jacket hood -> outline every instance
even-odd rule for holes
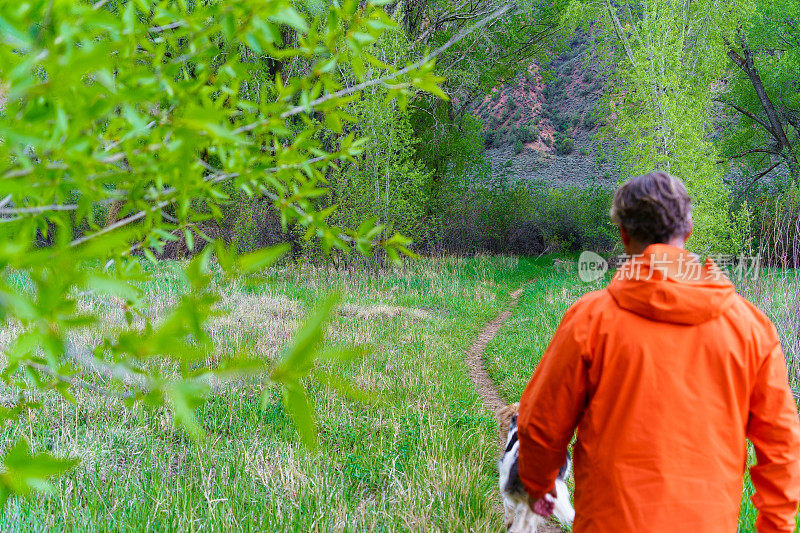
[[[720,316],[732,305],[736,293],[732,283],[710,258],[702,265],[697,256],[685,250],[666,244],[654,244],[647,247],[641,255],[634,256],[621,266],[608,287],[608,291],[620,307],[652,320],[682,324],[699,324]]]

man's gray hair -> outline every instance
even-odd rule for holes
[[[692,223],[691,214],[692,210],[690,198],[682,181],[663,171],[654,171],[645,175],[632,178],[616,191],[610,212],[612,221],[626,230],[631,237],[644,244],[661,243],[667,242],[675,237],[681,237],[690,231]]]

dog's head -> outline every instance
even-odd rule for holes
[[[504,407],[497,412],[497,416],[500,428],[499,436],[500,438],[500,444],[503,448],[506,443],[509,429],[513,417],[518,414],[519,407],[519,403],[514,403]]]

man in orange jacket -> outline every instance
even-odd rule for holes
[[[539,501],[551,490],[576,428],[574,457],[576,532],[736,532],[747,452],[746,439],[752,441],[757,462],[749,471],[756,491],[752,499],[759,512],[757,526],[759,533],[793,532],[800,493],[800,420],[788,383],[786,364],[774,325],[760,310],[735,293],[734,287],[711,260],[703,264],[683,247],[692,229],[690,200],[682,183],[663,171],[631,179],[616,192],[611,213],[630,258],[606,289],[587,294],[568,310],[519,402],[519,474],[536,512],[547,507]]]

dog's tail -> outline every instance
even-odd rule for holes
[[[556,493],[556,498],[552,498],[555,504],[554,509],[554,514],[560,523],[569,526],[573,523],[575,516],[575,512],[570,500],[569,491],[565,482],[561,479],[557,479],[555,483]]]

